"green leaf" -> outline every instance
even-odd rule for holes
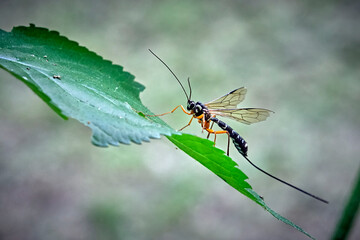
[[[348,236],[356,220],[357,215],[360,203],[360,171],[358,170],[357,176],[354,182],[352,191],[350,195],[347,203],[343,210],[342,215],[338,222],[332,237],[331,240],[336,240],[347,239]]]
[[[30,27],[15,27],[10,33],[0,30],[0,67],[9,72],[22,81],[40,97],[57,113],[65,119],[69,117],[74,118],[93,129],[92,142],[99,146],[117,145],[121,143],[128,144],[132,141],[139,144],[143,141],[147,141],[151,138],[159,138],[160,134],[169,135],[175,132],[158,118],[150,121],[133,110],[150,113],[148,109],[140,102],[139,93],[144,90],[144,86],[134,81],[134,76],[124,71],[121,66],[115,65],[76,43],[67,39],[56,32],[30,25]]]
[[[166,137],[179,148],[192,157],[215,174],[221,178],[231,186],[261,206],[276,218],[281,221],[293,227],[299,231],[314,239],[311,235],[295,224],[274,211],[269,207],[265,203],[259,195],[253,190],[249,183],[248,184],[245,180],[249,178],[239,169],[237,164],[229,157],[225,155],[223,151],[214,147],[212,141],[195,136],[186,134],[174,135]]]

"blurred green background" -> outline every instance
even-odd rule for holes
[[[343,208],[359,167],[360,81],[360,4],[355,1],[161,1],[109,1],[1,0],[0,5],[0,28],[9,32],[15,26],[32,23],[56,31],[130,71],[147,88],[141,95],[142,100],[154,113],[161,113],[186,102],[182,90],[164,66],[147,51],[149,47],[163,58],[183,81],[189,76],[192,82],[194,100],[206,102],[242,86],[248,87],[248,94],[241,106],[267,108],[276,112],[267,121],[249,126],[227,120],[248,142],[250,159],[271,173],[330,201],[329,205],[322,204],[262,174],[245,162],[231,145],[231,156],[249,177],[249,182],[273,209],[294,222],[319,239],[329,239]],[[98,148],[90,144],[91,130],[74,120],[64,121],[20,81],[0,70],[0,239],[306,239],[305,235],[278,221],[174,146],[164,138],[140,145]],[[177,130],[185,125],[190,118],[180,112],[162,118]],[[348,239],[360,239],[360,224],[358,219]],[[206,137],[195,122],[186,132]],[[218,147],[226,150],[226,137],[219,137]]]

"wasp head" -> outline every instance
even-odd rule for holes
[[[189,111],[194,110],[195,106],[195,102],[191,100],[188,100],[187,106],[187,110]]]

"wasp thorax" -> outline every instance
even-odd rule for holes
[[[202,109],[201,105],[196,105],[194,110],[195,114],[197,114],[202,113]]]
[[[205,115],[205,120],[208,121],[209,121],[210,117],[211,119],[211,115],[208,111],[204,111]]]

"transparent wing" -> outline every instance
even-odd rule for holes
[[[209,111],[211,114],[230,118],[248,125],[254,123],[260,122],[265,120],[271,115],[269,114],[274,112],[272,111],[267,109],[257,108],[240,108],[238,109],[215,109],[217,110],[210,109]]]
[[[236,108],[238,104],[244,100],[247,90],[245,87],[241,87],[241,88],[236,89],[225,95],[221,97],[211,101],[205,104],[208,108],[209,109],[232,109]]]

